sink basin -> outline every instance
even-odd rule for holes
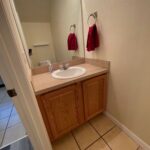
[[[59,79],[67,79],[81,76],[82,75],[86,72],[86,69],[81,67],[70,67],[66,70],[60,70],[60,69],[55,71],[52,73],[52,77]]]

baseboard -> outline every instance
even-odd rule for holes
[[[105,112],[105,115],[108,117],[119,127],[130,137],[144,149],[142,150],[150,150],[150,145],[149,145],[146,143],[141,139],[134,133],[130,130],[124,125],[120,122],[108,112]]]

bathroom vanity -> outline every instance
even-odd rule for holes
[[[77,65],[78,67],[82,67],[86,69],[86,73],[79,77],[68,79],[56,79],[52,77],[51,73],[47,72],[46,73],[38,74],[33,76],[32,81],[33,86],[37,99],[40,110],[51,141],[53,141],[57,139],[66,133],[74,129],[95,116],[100,113],[104,111],[106,107],[106,102],[107,82],[107,78],[108,68],[100,67],[87,63]]]
[[[27,4],[26,1],[19,2],[19,0],[15,0],[16,7],[21,21],[21,25],[23,30],[20,34],[21,36],[23,32],[27,43],[25,49],[30,49],[25,51],[26,57],[33,74],[32,77],[32,84],[43,119],[51,141],[55,140],[79,126],[105,110],[106,106],[107,79],[109,68],[109,62],[100,60],[92,60],[85,58],[85,52],[86,48],[83,40],[87,38],[83,34],[84,27],[83,23],[82,0],[69,1],[49,0],[40,2],[41,5],[37,4],[32,0],[30,0]],[[88,51],[98,51],[99,42],[97,32],[96,36],[96,41],[94,41],[94,47],[88,48]],[[93,24],[94,26],[96,19],[93,23],[91,18],[95,13],[91,12],[88,18],[88,25]],[[71,67],[63,72],[57,69],[61,68],[66,69],[67,64],[63,65],[67,62]],[[58,79],[59,74],[63,75],[64,78]],[[55,70],[52,74],[48,71]],[[43,16],[43,11],[46,14]],[[69,75],[71,78],[66,77]],[[87,43],[91,43],[88,40]],[[18,28],[20,29],[20,24]],[[94,36],[92,42],[95,38]]]
[[[107,77],[107,75],[109,68],[109,63],[105,61],[95,60],[90,60],[85,57],[85,49],[83,34],[82,13],[82,1],[79,0],[63,2],[57,1],[40,1],[41,5],[35,5],[33,0],[30,0],[29,3],[21,2],[15,0],[16,7],[21,21],[21,23],[29,51],[25,51],[29,65],[34,73],[32,77],[32,84],[42,116],[50,138],[53,141],[87,121],[105,110],[106,106]],[[65,69],[64,63],[68,62],[71,67],[65,71],[57,70],[61,66]],[[47,23],[43,23],[42,12],[47,12],[44,18]],[[29,8],[32,8],[33,13],[29,15]],[[63,75],[64,78],[58,79],[59,74]],[[51,73],[48,71],[53,70],[54,67],[55,72]],[[48,14],[55,14],[55,17],[50,15]],[[25,14],[26,18],[21,14]],[[98,47],[91,48],[93,50]],[[69,75],[71,78],[66,77]]]

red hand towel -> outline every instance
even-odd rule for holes
[[[75,33],[70,33],[68,37],[68,50],[75,50],[75,52],[78,48],[78,46],[77,39]]]
[[[99,48],[100,43],[99,45],[99,36],[97,30],[96,24],[92,25],[94,26],[89,27],[88,37],[87,42],[87,51],[94,51],[98,46]]]

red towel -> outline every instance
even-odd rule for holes
[[[75,33],[70,33],[68,37],[68,50],[75,50],[75,52],[78,48],[78,44],[77,39]]]
[[[99,42],[99,36],[97,30],[96,24],[92,25],[94,26],[89,27],[88,37],[87,42],[87,51],[94,51],[98,46],[99,48],[100,43]]]

